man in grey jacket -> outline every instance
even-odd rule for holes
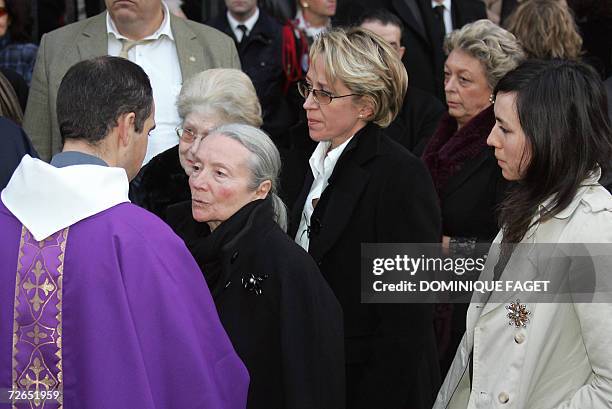
[[[197,73],[210,68],[240,68],[239,58],[233,41],[225,35],[212,28],[173,16],[161,0],[105,0],[107,11],[86,20],[74,23],[44,35],[41,41],[32,81],[31,89],[25,116],[24,125],[42,159],[47,160],[61,149],[60,131],[56,115],[56,97],[60,82],[69,68],[77,62],[103,55],[121,56],[141,66],[151,79],[156,107],[156,129],[151,133],[145,163],[152,157],[176,144],[179,140],[174,130],[180,123],[175,104],[176,97],[184,81]]]

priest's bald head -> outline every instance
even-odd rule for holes
[[[57,98],[57,114],[64,151],[78,151],[99,157],[111,166],[124,168],[130,180],[138,173],[146,152],[149,132],[155,127],[153,95],[149,80],[142,68],[126,59],[116,57],[105,56],[79,62],[69,69],[59,87]]]

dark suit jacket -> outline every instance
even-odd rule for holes
[[[402,108],[395,120],[386,128],[384,132],[418,157],[421,155],[429,139],[433,134],[441,117],[446,110],[445,106],[436,98],[430,94],[419,89],[413,86],[409,86],[404,101]]]
[[[369,124],[354,136],[339,159],[311,218],[309,252],[315,260],[343,307],[345,323],[345,345],[347,365],[347,408],[430,408],[434,401],[439,379],[437,358],[430,306],[413,304],[361,304],[360,261],[361,243],[440,242],[440,215],[435,191],[427,170],[422,162],[384,134],[378,126]],[[295,237],[305,201],[313,181],[313,174],[308,171],[303,189],[292,211],[291,237]]]
[[[190,202],[171,207],[168,211],[170,225],[184,240],[205,274],[212,270],[207,268],[214,264],[218,275],[213,279],[207,278],[222,323],[236,350],[251,375],[247,409],[344,409],[344,357],[341,307],[311,257],[285,234],[273,219],[273,211],[269,200],[260,200],[248,204],[218,227],[217,236],[219,252],[210,257],[211,247],[204,250],[202,245],[210,233],[205,223],[193,221]],[[258,295],[244,286],[243,279],[249,279],[251,274],[261,280],[258,285],[262,292]]]
[[[284,76],[282,69],[282,43],[281,34],[282,26],[273,18],[260,8],[259,17],[245,41],[238,43],[227,19],[226,12],[209,22],[211,26],[223,32],[234,39],[240,59],[242,69],[252,80],[262,107],[264,124],[262,128],[276,140],[296,122],[298,116],[289,110],[282,91]]]
[[[406,49],[404,57],[404,63],[406,67],[412,84],[438,97],[441,101],[445,101],[443,81],[443,66],[446,58],[444,54],[442,44],[434,33],[434,16],[430,0],[386,0],[388,8],[400,17],[405,27],[402,42]],[[470,22],[486,18],[486,8],[483,2],[479,0],[452,0],[452,13],[453,27],[457,29]]]

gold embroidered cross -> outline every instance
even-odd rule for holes
[[[39,295],[39,291],[43,291],[45,296],[48,297],[49,293],[55,290],[55,287],[46,277],[44,283],[40,284],[40,278],[44,271],[42,264],[39,259],[36,263],[35,267],[33,271],[36,278],[36,282],[34,284],[29,277],[27,282],[23,284],[23,288],[28,292],[33,289],[35,289],[35,295],[28,301],[34,306],[34,311],[38,312],[43,301]]]
[[[34,344],[37,345],[40,343],[40,340],[48,337],[48,334],[44,332],[40,332],[40,329],[38,325],[35,325],[34,330],[27,333],[26,335],[34,340]]]
[[[30,386],[34,386],[37,392],[41,390],[40,385],[44,386],[47,391],[54,387],[56,385],[56,381],[48,376],[50,375],[46,373],[44,379],[40,379],[40,373],[45,369],[42,365],[40,360],[37,356],[32,364],[28,369],[35,375],[33,380],[29,373],[26,374],[25,379],[21,379],[19,383],[23,387],[27,390],[30,390]],[[40,405],[40,400],[35,398],[34,402],[36,407]]]

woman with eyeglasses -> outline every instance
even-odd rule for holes
[[[148,164],[140,185],[136,188],[132,185],[130,193],[132,201],[166,220],[166,211],[169,206],[191,199],[188,180],[193,164],[193,154],[200,140],[216,127],[230,123],[240,123],[258,127],[262,124],[261,107],[254,87],[249,77],[240,70],[220,68],[205,70],[184,83],[177,101],[178,111],[182,124],[176,131],[179,138],[179,144],[156,156]]]
[[[315,39],[310,52],[311,64],[305,80],[299,89],[304,99],[309,136],[317,145],[311,156],[304,186],[293,208],[290,233],[297,243],[312,255],[339,300],[344,312],[347,390],[347,408],[431,408],[439,382],[431,309],[428,305],[406,304],[361,304],[361,243],[438,243],[440,239],[440,215],[435,192],[429,174],[421,161],[385,135],[384,128],[397,116],[407,88],[407,74],[395,50],[379,36],[358,28],[332,30]]]

